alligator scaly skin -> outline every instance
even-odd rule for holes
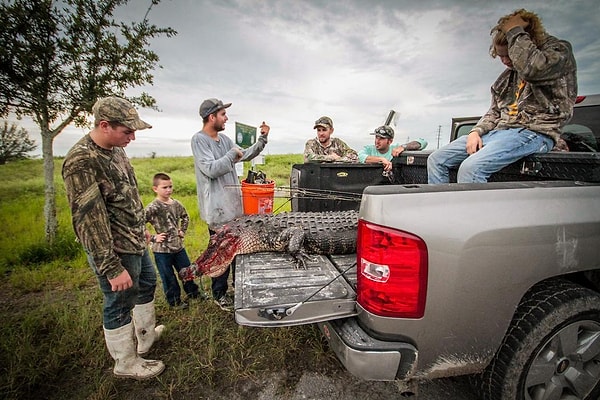
[[[356,238],[358,218],[358,211],[341,211],[339,212],[287,212],[276,214],[267,214],[245,215],[226,224],[211,237],[207,248],[190,267],[182,269],[179,274],[183,280],[189,280],[202,274],[214,277],[221,275],[237,254],[244,254],[269,251],[278,252],[287,252],[294,257],[299,267],[304,267],[306,258],[311,254],[347,254],[356,252]]]

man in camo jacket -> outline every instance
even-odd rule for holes
[[[330,138],[334,130],[331,118],[324,116],[315,121],[314,129],[317,129],[317,137],[309,140],[305,143],[304,158],[304,162],[347,162],[354,163],[358,162],[358,155],[356,151],[351,148],[342,140],[338,138]]]
[[[539,17],[534,13],[522,8],[500,18],[497,25],[492,29],[492,42],[489,54],[494,58],[498,57],[506,68],[491,86],[491,106],[469,133],[438,149],[429,156],[427,162],[428,184],[449,183],[449,169],[458,167],[457,183],[486,182],[493,173],[522,158],[534,153],[545,153],[553,149],[568,150],[565,141],[560,138],[561,128],[571,119],[577,94],[577,68],[571,44],[548,34],[545,30]]]
[[[143,359],[138,355],[147,353],[164,328],[155,324],[154,295],[156,284],[156,274],[147,250],[144,210],[138,190],[136,177],[124,149],[135,136],[136,131],[152,127],[141,119],[133,106],[128,100],[116,97],[108,97],[97,100],[92,109],[95,120],[93,130],[78,141],[70,150],[64,160],[62,174],[71,211],[74,231],[87,254],[89,265],[96,276],[104,296],[103,321],[104,334],[107,347],[115,362],[113,371],[116,376],[137,379],[147,379],[158,375],[166,368],[161,361]],[[137,337],[137,348],[133,337]]]

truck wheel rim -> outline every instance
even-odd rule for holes
[[[560,399],[585,399],[597,385],[600,379],[600,323],[588,320],[580,320],[563,327],[546,341],[533,359],[528,369],[525,384],[525,399],[551,398]]]

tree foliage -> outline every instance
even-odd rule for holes
[[[57,232],[53,172],[53,140],[67,126],[72,123],[78,126],[86,125],[86,115],[98,98],[110,95],[125,97],[125,89],[153,83],[152,71],[158,65],[159,56],[148,47],[151,39],[161,36],[173,37],[176,33],[172,28],[160,28],[150,23],[148,17],[150,9],[161,0],[149,0],[147,10],[140,21],[128,22],[116,21],[113,15],[118,7],[127,5],[128,0],[7,0],[0,3],[0,99],[0,116],[4,117],[11,113],[19,117],[30,116],[40,129],[46,186],[45,218],[46,222],[46,237],[50,242]],[[136,97],[128,99],[143,107],[157,108],[155,99],[145,92]]]
[[[9,125],[7,121],[3,121],[3,126],[0,127],[0,165],[3,165],[9,161],[27,158],[27,153],[36,149],[37,147],[34,140],[29,137],[27,130],[20,128],[15,124]]]

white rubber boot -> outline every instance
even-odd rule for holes
[[[137,354],[142,355],[147,354],[153,344],[161,335],[164,330],[164,325],[156,326],[156,322],[154,300],[145,304],[135,306],[133,310],[133,323],[135,328],[135,332],[137,340]]]
[[[111,330],[104,329],[105,340],[110,354],[115,361],[115,365],[113,371],[115,376],[123,378],[130,378],[138,380],[142,380],[152,378],[157,376],[164,371],[165,367],[164,362],[157,360],[147,360],[138,356],[135,347],[133,328],[133,324],[130,323],[122,327]]]

